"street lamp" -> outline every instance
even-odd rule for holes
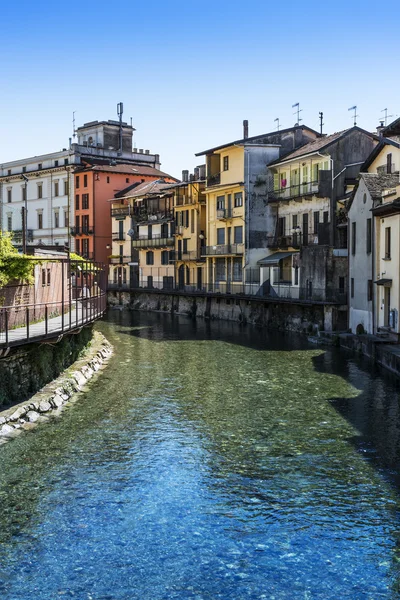
[[[27,189],[28,177],[22,173],[22,177],[24,181],[24,206],[21,210],[22,216],[22,237],[23,253],[26,254],[27,244]]]

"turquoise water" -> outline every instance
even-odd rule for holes
[[[399,505],[399,391],[395,381],[373,370],[369,364],[331,349],[315,348],[301,338],[227,324],[193,322],[181,317],[113,312],[99,326],[116,349],[107,369],[61,417],[0,447],[0,600],[49,600],[71,598],[79,600],[332,599],[345,598],[368,599],[399,598],[400,536]]]

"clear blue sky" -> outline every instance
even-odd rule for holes
[[[249,119],[250,136],[275,129],[274,118],[279,117],[282,128],[295,123],[292,104],[300,101],[303,123],[318,129],[318,111],[324,111],[325,133],[351,127],[352,119],[348,108],[356,104],[359,112],[358,124],[367,129],[375,129],[385,107],[395,116],[400,115],[399,46],[395,31],[400,19],[400,2],[392,0],[383,3],[366,1],[293,2],[205,0],[201,2],[173,0],[98,2],[72,0],[68,3],[19,0],[2,8],[2,81],[0,97],[0,162],[57,150],[67,145],[72,132],[72,112],[76,111],[76,126],[92,120],[116,119],[116,103],[123,100],[127,122],[132,115],[137,146],[160,154],[163,169],[178,177],[184,168],[192,169],[199,162],[194,153],[242,136],[242,119]]]

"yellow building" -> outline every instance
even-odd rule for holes
[[[173,203],[175,218],[175,285],[180,289],[188,291],[202,290],[205,283],[205,275],[204,271],[205,261],[203,250],[206,244],[206,198],[204,193],[205,183],[205,165],[195,169],[194,175],[189,178],[188,171],[183,171],[181,183],[170,186],[170,190],[173,194]]]

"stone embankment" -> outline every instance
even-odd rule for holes
[[[89,349],[85,352],[84,356],[71,365],[62,375],[39,391],[29,400],[21,404],[16,405],[7,410],[0,412],[0,444],[18,435],[23,431],[31,429],[41,422],[47,421],[50,416],[60,414],[67,404],[72,401],[74,395],[82,390],[86,384],[101,370],[113,353],[112,347],[100,332],[94,332],[93,341]]]

